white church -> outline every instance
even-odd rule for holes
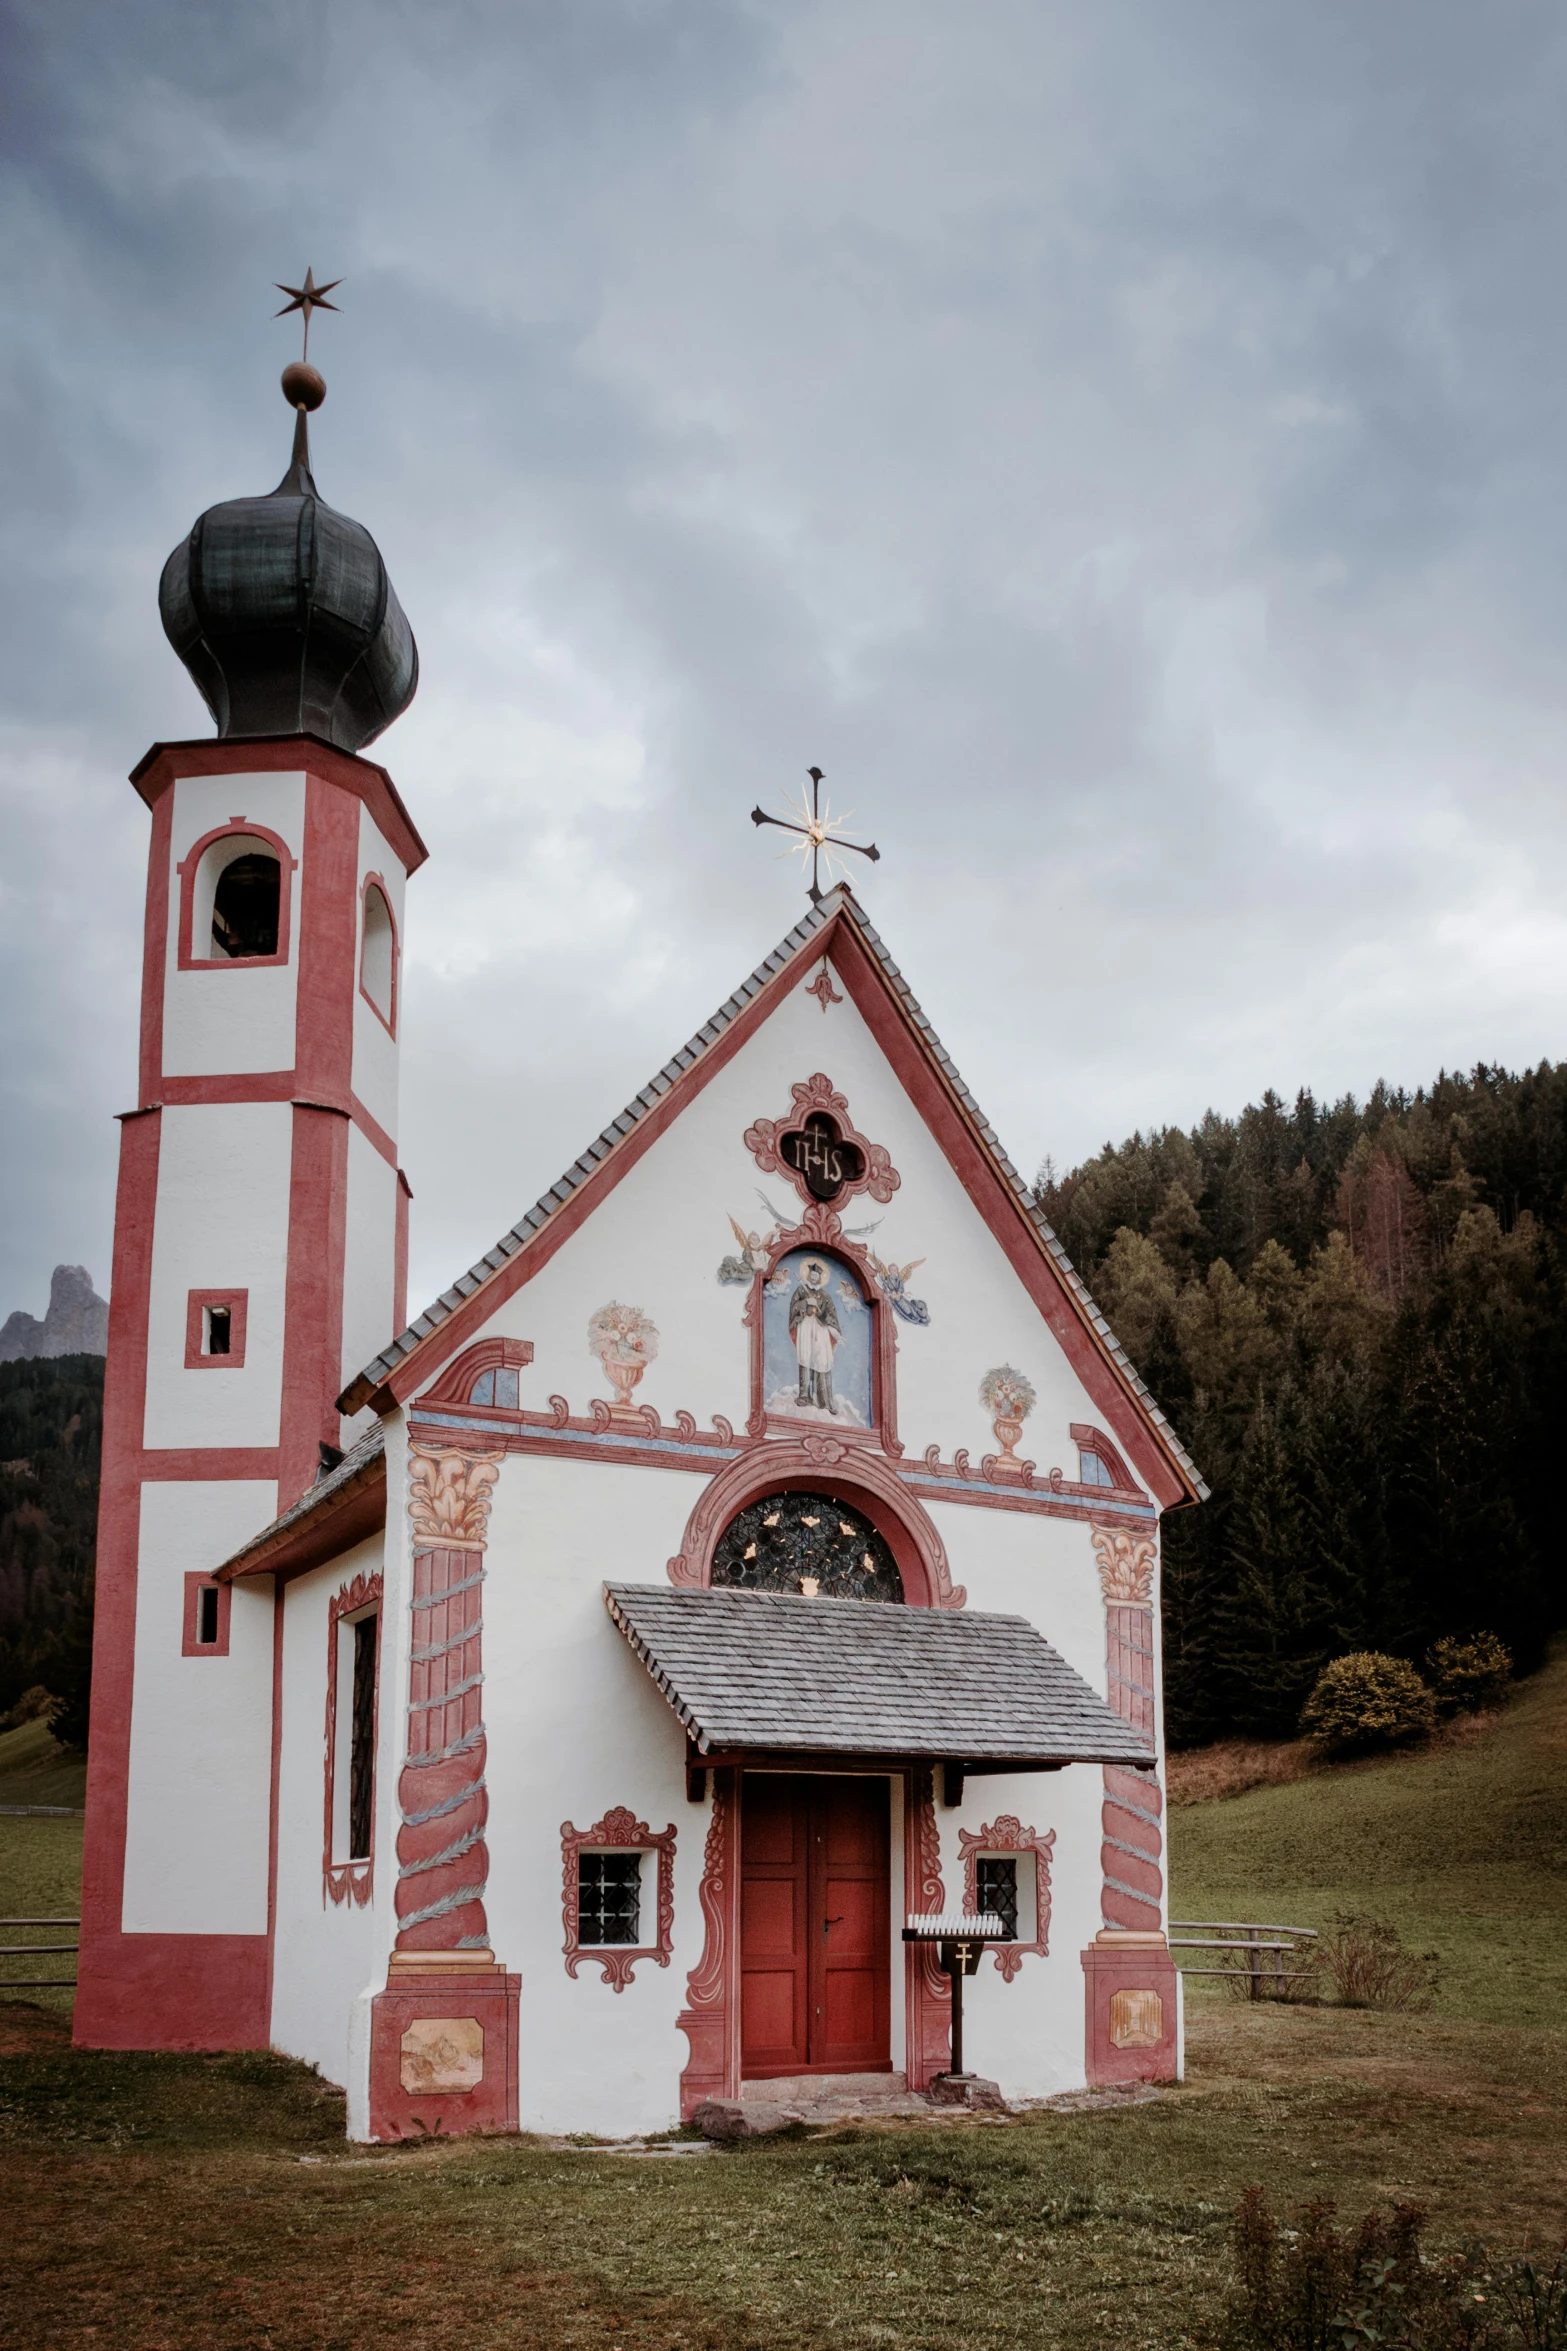
[[[427,852],[388,772],[362,755],[415,692],[415,645],[372,537],[316,493],[305,428],[325,386],[296,364],[294,459],[275,492],[212,507],[168,560],[159,594],[166,631],[214,715],[216,738],[155,744],[131,775],[151,818],[137,1092],[123,1117],[111,1301],[77,2042],[100,2048],[281,2050],[345,2088],[354,2139],[487,2130],[637,2134],[725,2108],[831,2094],[965,2101],[987,2080],[1009,2101],[1179,2072],[1181,2000],[1166,1938],[1159,1618],[1160,1518],[1206,1492],[1004,1153],[861,904],[845,886],[825,894],[486,1255],[410,1321],[398,1093],[406,893]],[[918,1923],[989,1920],[964,2001],[965,2071],[951,2049],[954,1984]]]

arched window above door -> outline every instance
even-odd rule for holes
[[[859,1509],[827,1492],[790,1489],[762,1497],[741,1510],[721,1535],[712,1560],[711,1587],[794,1593],[812,1597],[869,1599],[902,1604],[905,1597],[902,1577],[886,1539]]]

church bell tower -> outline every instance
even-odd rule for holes
[[[320,498],[311,471],[308,424],[327,387],[303,360],[282,376],[295,421],[291,462],[273,492],[211,507],[169,557],[159,589],[163,627],[214,716],[216,739],[155,744],[130,779],[151,812],[137,1096],[122,1118],[105,1407],[78,2040],[96,2046],[230,2047],[268,2044],[275,1650],[273,1596],[212,1583],[211,1569],[305,1492],[353,1435],[336,1406],[347,1379],[405,1323],[408,1188],[398,1163],[398,1068],[404,887],[427,854],[388,773],[360,754],[407,706],[417,686],[417,649],[372,536]],[[309,318],[324,296],[309,274],[290,305]]]

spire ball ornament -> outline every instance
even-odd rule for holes
[[[302,360],[290,362],[283,370],[280,381],[284,397],[291,407],[312,412],[320,408],[326,396],[326,381],[317,369]]]

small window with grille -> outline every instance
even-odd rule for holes
[[[641,1856],[639,1851],[583,1852],[578,1854],[578,1940],[582,1946],[636,1945],[640,1939]]]
[[[1018,1932],[1018,1872],[1016,1859],[1011,1857],[979,1857],[976,1867],[976,1897],[979,1911],[993,1913],[1003,1921],[1006,1941],[1016,1941]]]

